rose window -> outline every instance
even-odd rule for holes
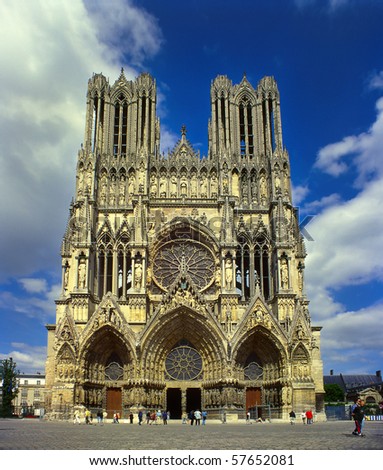
[[[168,379],[179,380],[196,380],[202,378],[202,359],[199,353],[195,349],[188,346],[179,346],[170,352],[166,359],[165,364],[166,375]]]
[[[215,266],[213,253],[202,243],[192,240],[169,241],[161,246],[154,258],[153,269],[154,276],[159,286],[166,290],[176,280],[179,275],[184,276],[188,275],[191,279],[196,287],[201,291],[207,288],[213,281]]]

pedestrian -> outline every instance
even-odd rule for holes
[[[103,415],[102,410],[99,409],[97,412],[97,420],[98,424],[102,424],[103,419]]]
[[[301,415],[302,423],[305,424],[306,424],[306,412],[304,411],[302,411]]]
[[[91,414],[90,410],[86,409],[85,414],[85,420],[86,424],[91,424]]]
[[[186,412],[186,411],[182,413],[182,424],[187,424],[188,416]]]
[[[143,418],[143,414],[142,410],[139,410],[138,417],[138,424],[141,425],[142,425]]]
[[[202,411],[202,425],[205,425],[206,424],[207,414],[208,414],[206,410]]]
[[[359,405],[360,401],[360,398],[356,398],[354,401],[354,403],[351,408],[351,414],[352,418],[354,421],[355,426],[354,427],[354,431],[351,433],[357,436],[358,432],[357,426],[354,414],[355,408]]]
[[[293,425],[295,424],[296,415],[294,411],[292,409],[289,414],[290,418],[290,422],[292,426]]]
[[[104,410],[103,413],[103,421],[104,423],[107,418],[108,414],[106,410]]]
[[[80,415],[79,410],[75,410],[74,415],[74,424],[81,424]]]
[[[363,436],[362,432],[363,428],[363,422],[365,418],[365,414],[363,406],[364,404],[363,400],[359,400],[357,405],[354,410],[354,418],[357,430],[357,435],[359,436]]]
[[[113,417],[113,421],[115,424],[119,424],[119,412],[118,414],[115,410]]]
[[[366,420],[364,405],[365,404],[364,400],[361,399],[360,404],[361,407],[363,411],[363,418],[361,422],[361,432],[362,436],[364,436],[363,431],[363,430]]]
[[[188,416],[190,421],[190,425],[193,425],[194,423],[195,416],[194,415],[194,410],[192,410],[190,411]]]
[[[250,422],[251,414],[249,409],[246,414],[246,424],[251,424]]]
[[[306,412],[307,424],[312,424],[313,422],[313,414],[311,410],[311,409],[307,411]]]
[[[162,416],[163,424],[166,425],[167,425],[168,415],[166,411],[164,411],[162,412]]]
[[[194,414],[195,420],[196,422],[195,423],[196,425],[200,425],[201,421],[202,415],[200,411],[200,410],[197,409]]]
[[[129,415],[130,423],[131,424],[133,424],[134,416],[132,412],[131,411]]]
[[[146,414],[146,424],[150,424],[151,418],[151,414],[149,410],[148,410]]]

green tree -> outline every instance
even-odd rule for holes
[[[17,376],[20,372],[16,368],[16,363],[11,358],[0,361],[0,366],[2,389],[2,396],[1,417],[7,417],[12,416],[12,403],[13,399],[17,396],[18,392],[17,385]]]
[[[325,402],[329,403],[332,402],[343,402],[344,400],[344,393],[341,387],[337,384],[327,384],[324,386],[325,392]]]

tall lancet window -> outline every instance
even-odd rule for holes
[[[104,116],[104,99],[101,94],[101,97],[95,96],[93,100],[93,104],[92,127],[93,131],[92,148],[93,153],[98,147],[101,147],[103,130]]]
[[[276,146],[275,137],[275,113],[272,100],[269,96],[263,103],[263,116],[264,126],[265,144],[266,146],[265,150],[267,153],[268,147],[272,151],[274,151]]]
[[[127,148],[127,127],[128,111],[128,107],[125,96],[122,94],[120,94],[115,104],[114,126],[113,137],[113,154],[116,155],[122,154],[126,154]]]
[[[270,295],[270,268],[269,251],[269,247],[266,239],[259,237],[256,241],[254,247],[254,269],[255,283],[259,285],[260,290],[266,300]]]
[[[242,98],[242,99],[239,105],[239,122],[240,144],[240,153],[242,157],[246,155],[251,158],[254,154],[254,127],[252,111],[252,107],[250,102],[246,96]]]

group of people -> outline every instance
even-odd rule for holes
[[[351,413],[354,420],[355,426],[355,428],[352,434],[355,435],[364,437],[363,430],[365,419],[364,402],[362,399],[358,398],[359,399],[356,399],[354,404],[351,409]]]
[[[188,413],[184,412],[182,416],[182,424],[199,425],[201,425],[201,421],[203,426],[204,425],[206,424],[207,415],[207,411],[201,411],[198,409],[196,410],[192,410]]]
[[[81,413],[79,409],[74,410],[73,423],[76,424],[81,424],[82,422],[89,425],[93,423],[93,416],[91,412],[88,408],[84,408]],[[98,424],[103,424],[103,423],[107,416],[107,412],[100,409],[101,410],[98,410],[96,415]]]
[[[162,410],[155,410],[151,411],[147,411],[146,416],[146,424],[160,424],[167,425],[170,418],[170,412],[168,411]],[[138,424],[141,425],[143,421],[143,412],[140,410],[138,414],[138,420],[139,420]]]
[[[312,410],[308,410],[306,411],[302,411],[301,415],[301,419],[303,424],[312,424],[313,422],[313,414]],[[296,413],[293,411],[295,410],[291,410],[289,414],[290,420],[291,425],[295,424],[296,418]]]

